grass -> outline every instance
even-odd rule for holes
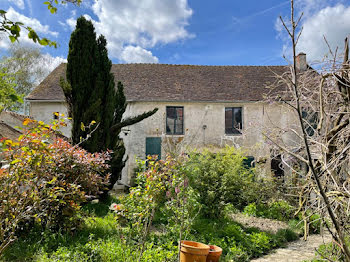
[[[103,261],[124,261],[136,251],[131,247],[126,247],[122,245],[120,236],[116,228],[117,224],[113,216],[109,211],[109,206],[113,199],[109,199],[104,203],[94,204],[89,204],[84,207],[83,212],[88,215],[84,220],[83,226],[78,231],[74,233],[53,232],[47,231],[42,232],[40,228],[33,228],[30,232],[23,235],[6,250],[0,261]],[[206,243],[215,244],[223,248],[224,252],[222,261],[247,261],[251,258],[260,256],[275,248],[282,246],[289,241],[295,240],[297,236],[292,230],[281,230],[275,234],[260,231],[255,228],[245,228],[240,224],[226,218],[215,220],[211,220],[203,218],[198,218],[193,225],[191,233],[188,239]],[[168,234],[152,233],[145,252],[141,261],[176,261],[177,249],[177,240]]]

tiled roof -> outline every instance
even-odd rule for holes
[[[244,101],[258,101],[263,99],[265,94],[269,92],[267,86],[272,85],[275,81],[275,74],[280,75],[288,71],[288,66],[208,66],[186,65],[151,64],[113,64],[112,71],[115,77],[115,81],[121,81],[124,85],[126,97],[128,101],[206,101],[221,102]],[[59,83],[60,76],[65,76],[66,64],[61,64],[26,98],[29,100],[64,100],[64,95]]]
[[[17,119],[23,122],[26,118],[28,118],[32,119],[34,117],[26,115],[25,115],[10,111],[3,110],[0,114],[0,120],[3,120],[1,119],[8,117],[6,116],[11,117],[12,117]]]
[[[16,129],[12,127],[6,123],[0,120],[0,138],[7,138],[13,140],[17,139],[22,133]]]
[[[36,88],[25,98],[28,100],[54,100],[65,101],[65,96],[61,87],[60,86],[60,78],[65,76],[66,64],[61,63],[56,69],[54,69]]]

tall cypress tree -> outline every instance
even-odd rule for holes
[[[125,149],[123,141],[119,137],[119,133],[123,127],[135,124],[152,115],[159,109],[156,108],[153,110],[134,117],[122,119],[124,113],[126,109],[127,104],[122,83],[118,82],[117,90],[115,90],[115,83],[113,74],[111,72],[112,64],[108,57],[107,42],[102,34],[97,40],[95,31],[92,23],[81,16],[77,21],[76,29],[72,33],[69,45],[68,61],[66,74],[67,82],[61,81],[61,85],[64,91],[68,105],[70,114],[73,119],[72,134],[72,139],[74,144],[79,143],[81,139],[86,137],[91,130],[84,131],[81,127],[81,122],[85,125],[94,120],[99,126],[94,132],[89,134],[91,137],[81,145],[82,147],[91,152],[99,152],[108,149],[113,151],[111,163],[111,170],[112,172],[110,190],[120,177],[125,162],[123,160]]]
[[[89,123],[93,120],[98,122],[100,119],[98,112],[101,102],[95,88],[95,80],[97,76],[97,65],[98,47],[96,41],[96,34],[93,26],[91,22],[87,20],[83,17],[78,18],[76,28],[71,35],[69,46],[68,60],[66,73],[66,77],[71,89],[69,89],[71,98],[70,99],[73,104],[70,111],[73,120],[72,127],[72,139],[74,144],[79,143],[81,138],[86,136],[86,132],[81,127],[81,123]],[[90,151],[94,151],[93,142],[97,139],[94,136],[89,142],[84,144],[85,148]]]

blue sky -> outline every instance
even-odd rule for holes
[[[0,9],[6,10],[10,19],[23,22],[33,27],[39,34],[59,43],[58,49],[44,47],[42,51],[52,58],[52,67],[67,58],[69,37],[74,27],[76,19],[81,15],[93,20],[97,33],[105,35],[108,41],[109,56],[114,63],[152,62],[175,64],[228,65],[275,65],[286,64],[282,54],[288,55],[290,46],[287,38],[278,21],[280,15],[287,18],[290,13],[289,1],[279,0],[219,0],[215,1],[203,0],[85,0],[80,8],[70,4],[59,6],[57,14],[51,14],[43,4],[44,0],[0,0]],[[324,34],[332,47],[341,46],[345,37],[350,33],[350,5],[348,1],[342,0],[296,0],[296,13],[304,11],[305,15],[302,23],[304,30],[300,41],[298,50],[307,53],[310,60],[321,60],[327,52],[327,47],[322,38]],[[5,36],[0,37],[0,54],[5,54],[10,45]],[[23,44],[31,44],[29,40],[24,37],[19,41]]]

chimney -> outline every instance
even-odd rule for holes
[[[298,54],[296,58],[296,66],[298,70],[302,71],[306,71],[307,69],[306,54],[301,52],[301,53]]]

